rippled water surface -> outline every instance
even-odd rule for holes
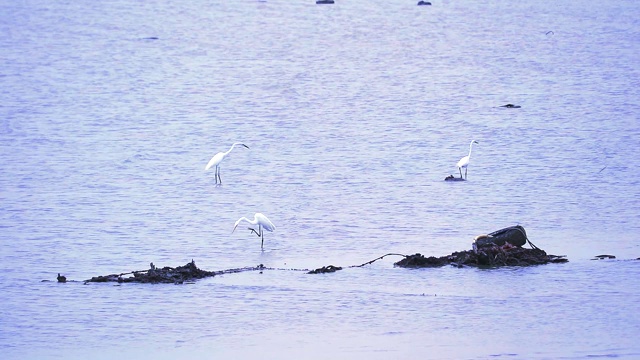
[[[3,359],[219,358],[224,359],[388,359],[410,357],[445,359],[640,357],[640,261],[640,182],[636,156],[640,143],[640,20],[640,3],[633,1],[432,1],[432,6],[416,6],[416,1],[338,1],[333,5],[316,5],[314,1],[143,2],[0,0],[0,351]],[[279,269],[311,269],[327,265],[359,265],[387,253],[442,255],[469,248],[474,236],[516,224],[524,225],[532,242],[552,254],[567,255],[569,263],[524,268],[407,270],[392,267],[399,258],[391,256],[367,266],[324,275],[282,270],[228,274],[185,285],[110,285],[54,282],[59,272],[74,280],[159,266],[178,266],[194,260],[201,269],[218,270],[261,264]],[[265,247],[242,226],[232,233],[234,221],[257,212],[267,213],[278,229],[265,235]],[[221,165],[222,186],[216,186],[213,170],[203,171],[210,158],[239,140],[251,148],[235,148]],[[459,175],[455,165],[475,138],[467,182],[444,182],[446,175]],[[616,254],[616,260],[591,261],[598,254]],[[499,107],[509,102],[521,108]]]

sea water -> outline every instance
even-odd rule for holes
[[[29,0],[0,2],[0,351],[3,359],[219,358],[224,359],[386,359],[413,356],[431,359],[548,358],[640,357],[640,261],[640,181],[635,156],[640,145],[639,3],[635,1],[432,1],[433,6],[416,6],[417,1],[337,1],[332,5],[316,5],[314,1],[58,1]],[[439,256],[470,248],[474,236],[517,224],[524,226],[531,242],[553,255],[566,255],[569,263],[520,268],[482,269],[448,267],[415,271],[392,267],[398,256],[390,256],[366,266],[315,276],[298,270],[362,264],[387,253]],[[201,269],[218,270],[262,264],[280,269],[222,275],[183,285],[87,284],[81,281],[94,276],[184,264],[193,260]],[[232,233],[235,220],[264,212],[278,228],[265,236],[264,250],[243,223]],[[216,186],[213,169],[203,170],[215,152],[227,151],[233,142],[243,142],[250,148],[236,147],[221,164],[222,186]],[[461,176],[455,164],[474,141],[466,182],[444,182],[447,175]],[[61,285],[54,280],[59,272],[72,281]],[[599,254],[614,254],[617,259],[593,261]]]

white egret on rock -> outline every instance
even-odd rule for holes
[[[225,156],[229,154],[233,149],[237,145],[241,145],[249,149],[249,147],[243,143],[235,142],[228,151],[224,152],[220,152],[214,155],[205,167],[205,171],[215,165],[215,170],[216,184],[218,184],[218,179],[220,180],[219,184],[222,184],[220,174],[220,163],[224,160]]]
[[[258,230],[252,229],[254,228],[249,228],[252,232],[261,237],[262,241],[261,245],[261,249],[263,249],[264,239],[264,230],[272,232],[276,229],[275,225],[262,213],[255,213],[253,220],[250,220],[245,217],[242,217],[236,221],[232,233],[233,233],[241,221],[246,221],[253,225],[258,225]]]
[[[459,168],[460,174],[460,178],[462,178],[462,173],[461,169],[465,167],[465,173],[464,177],[466,180],[467,174],[467,168],[469,163],[472,150],[472,146],[474,143],[479,144],[476,140],[472,140],[470,144],[469,154],[458,161],[457,166]]]

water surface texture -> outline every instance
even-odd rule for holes
[[[526,358],[533,359],[640,358],[640,247],[640,168],[636,163],[640,140],[640,2],[634,0],[604,1],[432,1],[433,6],[416,6],[417,0],[338,0],[332,5],[316,5],[314,1],[88,1],[0,0],[0,351],[3,359],[181,359],[395,359],[409,357],[432,359]],[[552,255],[568,255],[569,263],[522,268],[409,270],[392,267],[399,257],[389,257],[368,266],[322,275],[308,275],[301,271],[271,271],[228,274],[181,286],[161,285],[55,283],[57,272],[75,280],[160,266],[178,266],[194,260],[201,269],[217,270],[262,264],[268,267],[304,269],[361,264],[386,253],[441,255],[470,248],[473,236],[517,224],[524,226],[532,242]],[[244,224],[232,233],[235,220],[262,211],[278,228],[265,236],[265,250]],[[222,186],[215,186],[214,170],[203,171],[211,156],[240,140],[251,148],[236,147],[221,164]],[[449,174],[460,176],[455,165],[475,138],[467,182],[443,182]],[[592,261],[599,254],[616,254],[616,260]]]

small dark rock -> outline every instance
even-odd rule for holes
[[[449,175],[443,180],[448,181],[465,181],[465,179],[460,177],[454,177],[453,175]]]
[[[617,257],[613,255],[609,255],[603,254],[605,255],[596,255],[593,260],[611,259],[615,259]]]
[[[332,273],[342,269],[342,267],[332,266],[334,265],[327,265],[329,266],[324,266],[324,267],[309,271],[308,274],[315,274],[328,273]]]

